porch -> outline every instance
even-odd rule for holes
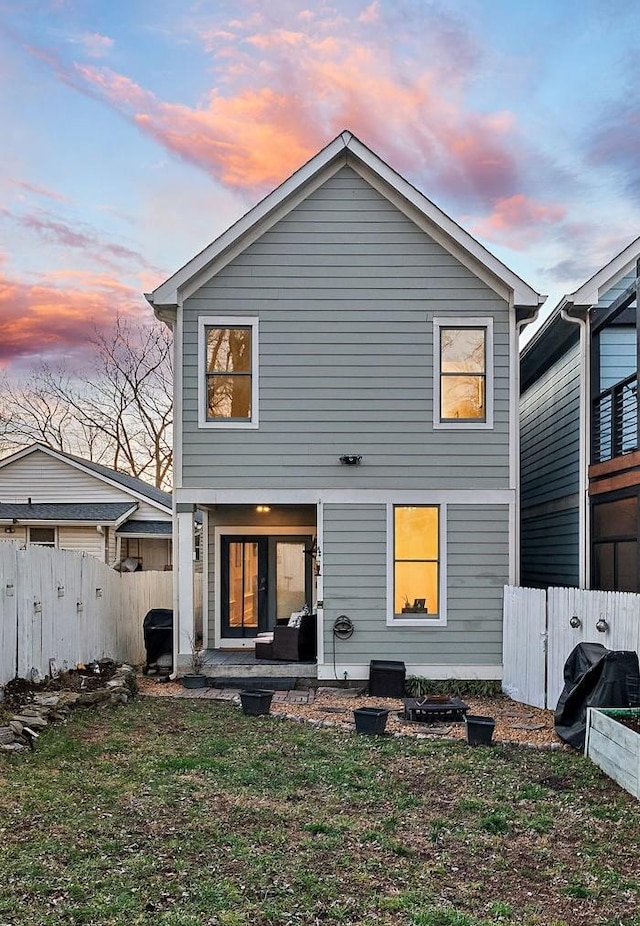
[[[207,650],[205,665],[203,669],[204,674],[209,678],[224,680],[225,684],[232,680],[283,679],[317,679],[317,664],[315,660],[311,662],[287,662],[256,658],[252,649],[232,650]]]

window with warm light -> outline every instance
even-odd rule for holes
[[[201,426],[236,427],[257,427],[257,319],[210,317],[200,319],[199,353],[201,360],[199,419]]]
[[[493,423],[492,365],[493,339],[492,319],[455,320],[435,319],[434,324],[434,423],[436,427],[491,427]]]
[[[393,534],[393,613],[396,618],[414,619],[437,618],[440,613],[440,506],[393,506],[392,530]]]

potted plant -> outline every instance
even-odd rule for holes
[[[192,689],[204,688],[207,683],[207,676],[203,674],[203,668],[207,661],[206,652],[202,641],[202,637],[199,635],[194,638],[190,637],[191,655],[190,659],[191,665],[191,671],[183,675],[182,681],[185,688]]]

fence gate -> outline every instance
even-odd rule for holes
[[[503,658],[503,688],[515,700],[534,706],[554,709],[564,686],[564,665],[568,656],[577,644],[583,642],[600,643],[608,649],[640,652],[640,595],[630,593],[595,591],[571,588],[530,589],[509,586],[504,589]]]

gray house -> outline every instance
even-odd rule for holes
[[[349,132],[344,132],[147,298],[175,334],[176,406],[175,486],[178,664],[185,665],[193,634],[193,519],[197,509],[204,517],[204,638],[209,650],[252,650],[257,636],[305,605],[318,616],[315,645],[318,678],[366,679],[371,659],[404,660],[409,673],[438,677],[499,678],[502,670],[502,585],[518,579],[518,328],[535,317],[542,298]],[[339,632],[347,617],[352,634]]]
[[[573,293],[565,296],[521,354],[521,423],[522,583],[526,585],[557,585],[620,591],[640,591],[640,462],[637,389],[639,335],[637,321],[640,249],[639,237]]]

